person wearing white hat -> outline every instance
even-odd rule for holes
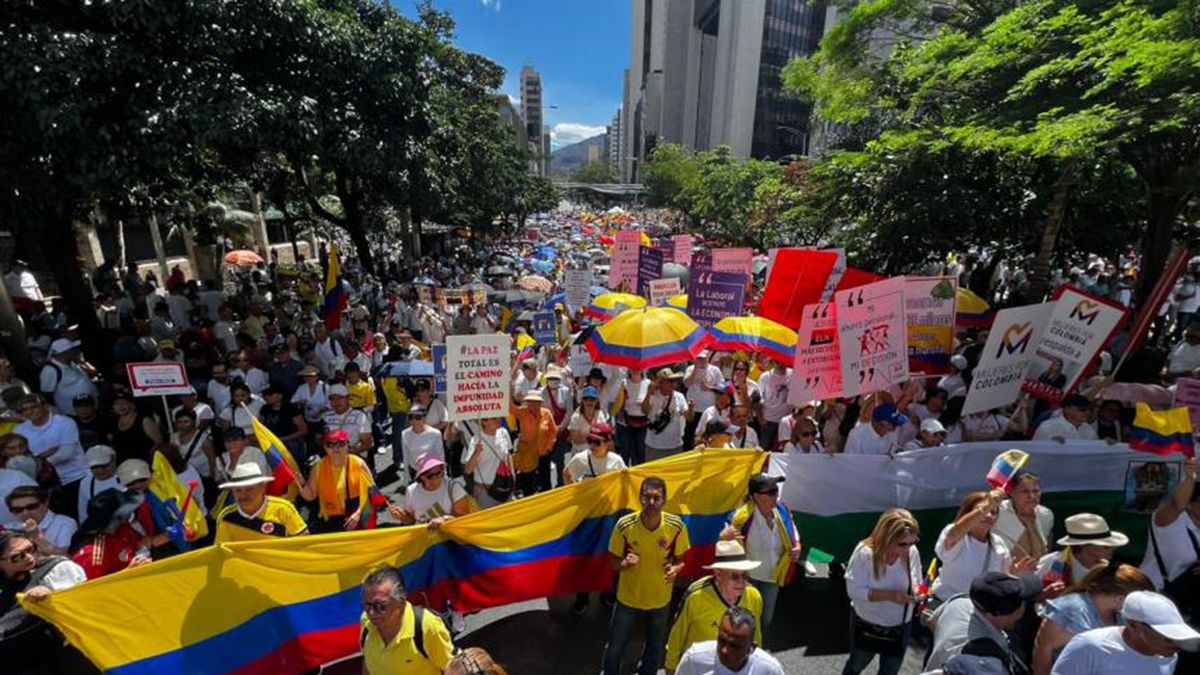
[[[930,417],[921,422],[918,434],[918,438],[910,441],[904,446],[904,450],[918,450],[926,448],[937,447],[945,444],[945,440],[947,435],[947,431],[943,424],[936,418]]]
[[[114,449],[107,445],[95,445],[86,451],[84,459],[90,473],[81,480],[78,498],[78,512],[81,516],[80,520],[87,512],[87,503],[97,494],[107,489],[114,488],[120,489],[121,485],[116,475],[116,454]]]
[[[45,394],[53,397],[54,406],[63,416],[73,413],[73,402],[75,397],[82,394],[88,394],[94,397],[98,396],[98,390],[92,378],[98,373],[95,368],[82,359],[80,350],[81,342],[65,338],[59,338],[51,343],[49,357],[39,374],[39,390]]]
[[[714,573],[693,582],[687,589],[682,606],[669,635],[664,665],[668,675],[674,672],[683,653],[694,643],[717,638],[716,628],[728,607],[740,606],[748,610],[755,618],[754,642],[759,645],[762,641],[761,624],[762,598],[758,590],[749,583],[751,570],[759,569],[763,562],[749,559],[741,543],[735,540],[717,541],[714,563],[705,567]]]
[[[685,420],[697,413],[694,408],[676,388],[677,375],[668,368],[656,372],[656,385],[642,403],[642,409],[648,420],[648,430],[645,438],[646,456],[647,461],[663,458],[683,451]]]
[[[963,373],[968,367],[968,361],[966,357],[961,354],[955,354],[950,357],[951,372],[941,377],[938,381],[936,386],[941,389],[947,392],[951,392],[957,389],[965,389],[966,385]]]
[[[347,432],[351,453],[363,458],[367,458],[374,443],[370,417],[361,411],[350,407],[348,389],[341,384],[329,386],[327,394],[329,403],[331,409],[322,416],[323,430],[327,432],[340,429]]]
[[[1049,553],[1039,559],[1036,571],[1043,580],[1060,581],[1069,587],[1081,580],[1091,568],[1111,558],[1115,549],[1126,545],[1130,541],[1124,533],[1112,531],[1103,517],[1095,514],[1083,513],[1070,516],[1065,521],[1067,534],[1056,542],[1064,548],[1060,551]]]
[[[1175,672],[1180,650],[1194,651],[1200,643],[1200,634],[1185,622],[1174,604],[1166,597],[1150,591],[1136,591],[1126,596],[1122,609],[1125,625],[1094,629],[1077,635],[1067,644],[1051,671],[1052,675],[1169,675]]]
[[[222,509],[216,517],[216,530],[214,543],[218,544],[236,541],[268,540],[280,537],[288,537],[306,534],[308,527],[292,503],[285,499],[266,495],[266,486],[274,480],[273,476],[265,474],[259,464],[250,462],[237,464],[230,473],[227,481],[220,484],[222,490],[231,490],[235,502]]]

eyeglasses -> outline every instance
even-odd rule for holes
[[[7,562],[14,564],[20,563],[25,557],[33,557],[36,552],[36,547],[32,546],[29,546],[18,551],[7,557]]]
[[[763,495],[767,495],[773,497],[778,497],[779,493],[779,488],[774,488],[772,489],[759,492],[755,494]]]
[[[390,602],[385,601],[373,602],[365,602],[361,603],[364,610],[367,614],[378,613],[385,613],[390,607]]]
[[[728,578],[733,581],[748,582],[750,577],[748,572],[730,572]]]
[[[14,505],[9,508],[11,513],[16,514],[35,510],[43,504],[40,502],[33,502],[20,505]]]
[[[340,448],[348,447],[349,443],[346,441],[328,441],[325,443],[325,447]]]
[[[803,431],[798,434],[801,438],[812,437],[816,435],[816,431]]]
[[[421,474],[420,478],[425,479],[438,479],[444,477],[445,471],[439,471]]]

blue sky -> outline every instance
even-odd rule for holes
[[[519,101],[518,76],[523,65],[530,65],[541,73],[544,106],[558,106],[544,111],[545,122],[554,129],[553,146],[559,147],[602,132],[621,103],[623,70],[628,65],[631,1],[627,0],[434,0],[435,7],[449,12],[456,21],[456,42],[465,49],[485,55],[506,69],[503,91]],[[408,15],[413,15],[415,0],[391,0],[392,4]]]

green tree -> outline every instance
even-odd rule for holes
[[[688,218],[693,206],[688,200],[689,188],[699,179],[699,165],[691,151],[681,145],[671,144],[663,144],[656,147],[643,172],[643,183],[646,189],[646,201],[649,206],[675,208]]]
[[[598,161],[590,162],[580,167],[573,172],[571,177],[573,181],[584,183],[595,184],[615,183],[618,182],[615,170],[611,167],[607,161],[600,160]]]

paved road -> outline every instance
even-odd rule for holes
[[[513,675],[594,675],[598,673],[607,630],[608,613],[597,596],[593,596],[592,608],[585,616],[576,616],[570,612],[573,597],[562,597],[525,602],[489,610],[467,617],[467,629],[455,642],[460,646],[479,646],[486,649]],[[819,675],[835,675],[840,672],[845,660],[848,607],[843,591],[826,576],[825,566],[820,564],[821,575],[789,588],[782,594],[771,633],[766,638],[766,646],[782,663],[786,672]],[[348,675],[361,673],[358,659],[353,659],[324,669],[332,675]],[[921,654],[910,650],[901,674],[914,675],[921,672]],[[625,672],[632,673],[641,644],[630,647]],[[873,664],[864,672],[873,674],[877,668]]]

